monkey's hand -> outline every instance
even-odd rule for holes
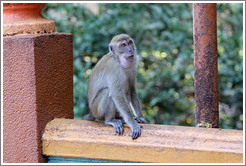
[[[134,120],[139,123],[142,123],[146,124],[148,122],[143,118],[145,117],[134,117]]]
[[[137,123],[136,123],[132,126],[130,126],[132,133],[132,137],[131,135],[132,139],[137,139],[141,134],[141,128],[139,124]]]

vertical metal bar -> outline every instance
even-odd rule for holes
[[[218,92],[218,74],[217,51],[217,36],[216,3],[194,3],[193,6],[193,29],[194,51],[195,79],[195,102],[196,122],[196,126],[203,126],[217,128],[219,127]]]

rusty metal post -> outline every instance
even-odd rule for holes
[[[217,51],[217,36],[216,3],[195,3],[193,6],[193,29],[194,51],[195,79],[195,102],[196,122],[196,126],[210,127],[215,128],[219,128],[218,90],[218,74]]]

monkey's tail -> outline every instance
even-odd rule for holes
[[[82,120],[86,120],[93,121],[96,119],[89,114],[88,114],[86,115],[82,118]]]

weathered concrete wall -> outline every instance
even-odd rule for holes
[[[53,33],[55,34],[29,35],[21,35],[6,37],[3,38],[3,161],[9,163],[18,162],[43,162],[41,144],[41,137],[44,131],[45,125],[50,121],[56,117],[69,118],[73,118],[73,73],[72,34],[67,34]]]

